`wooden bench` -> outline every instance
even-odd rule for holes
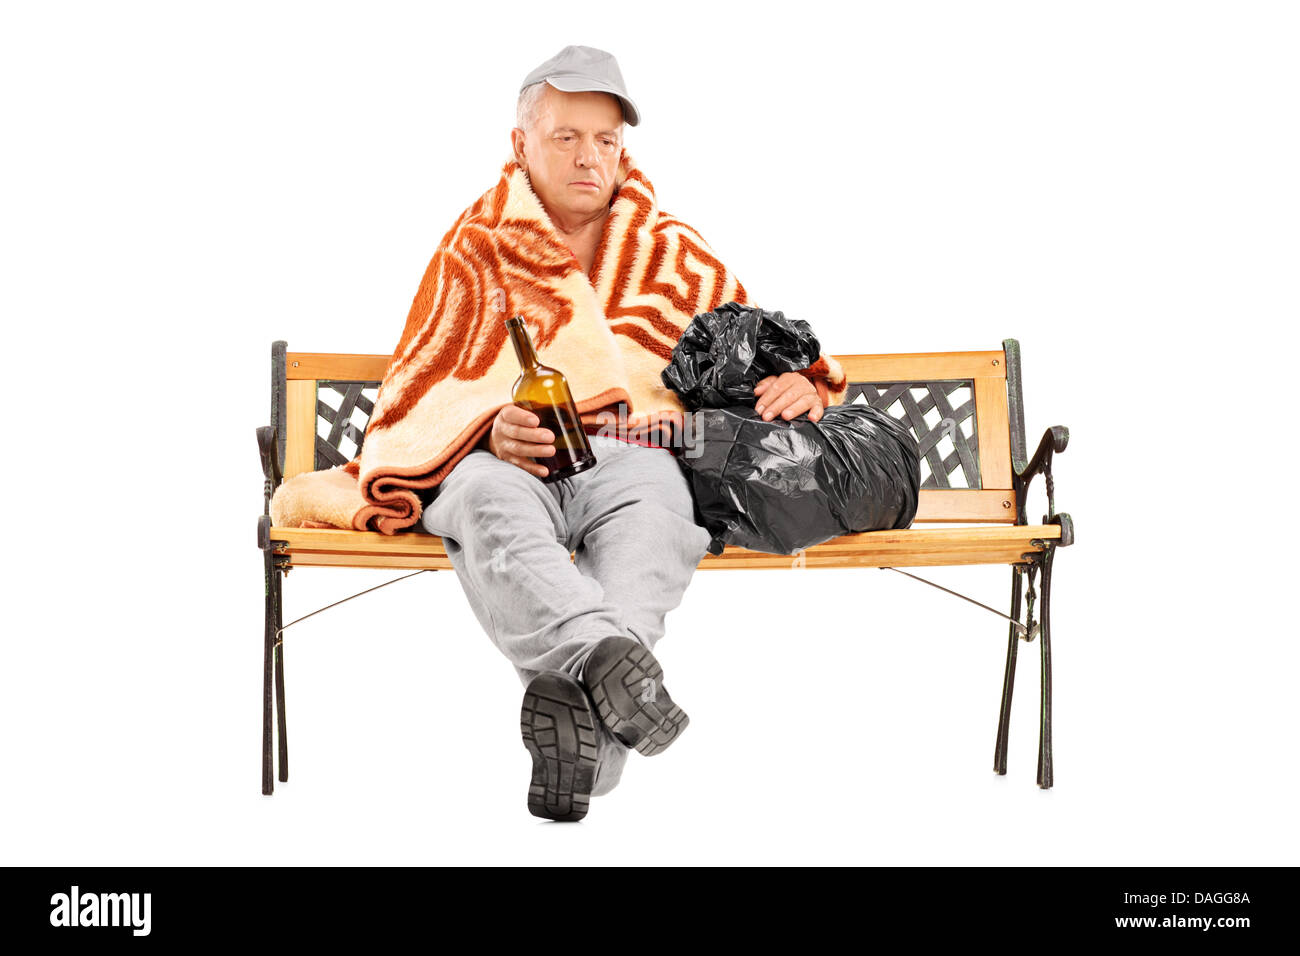
[[[1068,446],[1068,430],[1061,425],[1047,429],[1031,459],[1026,458],[1019,347],[1015,339],[1004,339],[1001,351],[837,355],[852,383],[846,401],[868,401],[907,423],[921,451],[923,483],[914,524],[944,523],[964,526],[880,531],[844,535],[790,556],[765,554],[735,547],[703,559],[700,569],[878,568],[1002,564],[1013,567],[1009,635],[994,758],[994,772],[1005,775],[1010,711],[1019,640],[1039,640],[1041,696],[1037,784],[1044,789],[1052,786],[1050,616],[1050,582],[1054,551],[1074,541],[1070,515],[1055,513],[1051,461]],[[452,570],[441,540],[420,527],[396,534],[271,526],[270,497],[283,478],[348,462],[358,454],[389,355],[289,353],[283,340],[272,345],[271,425],[257,428],[265,485],[264,515],[259,519],[258,543],[264,557],[265,615],[262,793],[273,794],[273,730],[278,730],[279,781],[288,781],[285,702],[282,581],[292,568],[330,567]],[[1048,513],[1038,525],[1026,523],[1026,489],[1039,473],[1046,482]],[[1034,621],[1035,576],[1041,574],[1040,620]],[[1027,612],[1021,623],[1022,584],[1027,583]],[[273,729],[273,687],[277,705]]]

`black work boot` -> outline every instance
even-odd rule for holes
[[[579,821],[586,815],[597,767],[599,719],[585,689],[576,679],[562,672],[546,671],[532,679],[525,688],[521,712],[521,732],[524,744],[532,756],[533,767],[527,807],[533,815],[557,821]]]
[[[674,703],[663,685],[662,669],[651,651],[636,641],[624,636],[613,636],[599,641],[582,664],[582,681],[590,693],[600,719],[616,738],[646,756],[657,754],[668,747],[690,723],[687,714]]]

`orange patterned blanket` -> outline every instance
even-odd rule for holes
[[[425,272],[381,384],[359,456],[347,464],[293,476],[281,484],[270,503],[275,527],[331,527],[394,533],[419,521],[422,492],[437,485],[490,428],[495,413],[508,402],[520,369],[503,324],[506,317],[524,315],[541,360],[565,373],[584,423],[601,424],[598,413],[626,404],[625,416],[684,409],[676,394],[662,384],[660,375],[691,318],[728,302],[748,303],[746,290],[693,228],[659,208],[653,186],[624,149],[613,198],[589,277],[558,233],[516,161],[506,161],[497,184],[463,212],[442,239]],[[849,386],[839,362],[825,353],[806,372],[827,405],[842,403]]]

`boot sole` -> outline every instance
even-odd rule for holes
[[[573,678],[558,672],[545,672],[532,679],[525,689],[520,719],[522,740],[534,760],[527,807],[533,815],[551,820],[570,822],[581,820],[587,813],[597,765],[597,716],[583,687]]]
[[[616,636],[601,641],[591,653],[583,667],[583,681],[590,693],[600,719],[615,737],[647,757],[663,751],[675,741],[689,724],[689,717],[672,699],[664,687],[662,668],[650,650],[630,638]]]

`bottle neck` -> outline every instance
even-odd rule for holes
[[[540,364],[526,327],[519,316],[506,320],[507,329],[520,365],[526,370],[537,368]]]

